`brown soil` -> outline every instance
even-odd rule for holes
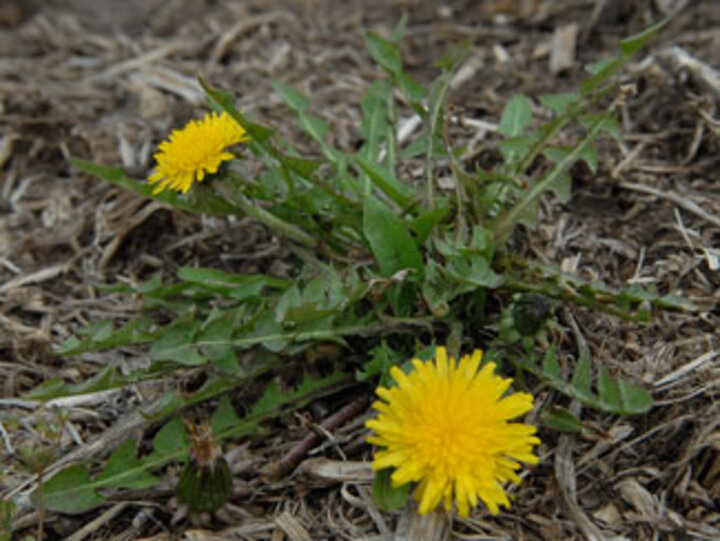
[[[37,421],[56,417],[54,411],[22,398],[25,392],[55,375],[76,382],[87,380],[109,362],[133,362],[133,351],[57,359],[50,346],[89,322],[133,317],[138,304],[97,286],[104,283],[136,283],[161,270],[169,277],[179,266],[201,264],[239,272],[276,271],[284,251],[262,227],[252,223],[194,216],[160,207],[69,168],[69,155],[122,166],[140,179],[151,169],[153,147],[173,128],[203,111],[204,99],[193,78],[198,72],[218,86],[236,91],[241,108],[299,140],[286,109],[270,87],[272,79],[291,84],[311,95],[314,110],[333,125],[333,142],[348,149],[358,140],[359,99],[379,73],[363,46],[366,29],[387,35],[405,8],[410,13],[404,52],[409,71],[425,82],[434,74],[430,64],[452,45],[469,38],[474,45],[467,62],[475,71],[453,91],[452,104],[467,117],[497,123],[504,103],[517,91],[532,96],[571,89],[583,75],[582,66],[617,52],[619,40],[676,11],[672,22],[625,73],[638,92],[623,110],[624,141],[603,143],[598,173],[577,169],[573,197],[567,205],[546,202],[540,228],[516,235],[517,250],[586,278],[620,286],[635,282],[687,297],[700,308],[699,313],[659,313],[652,324],[633,324],[568,306],[563,321],[586,339],[594,357],[617,373],[642,381],[658,403],[648,415],[628,418],[583,414],[598,435],[586,439],[542,432],[541,463],[514,493],[513,510],[494,518],[483,511],[453,523],[451,537],[473,539],[720,539],[720,411],[715,403],[720,379],[720,219],[719,91],[695,70],[677,68],[663,51],[678,45],[694,58],[720,70],[720,12],[716,0],[601,0],[367,1],[95,0],[0,1],[0,292],[0,428],[2,433],[0,489],[17,502],[14,524],[18,540],[36,531],[40,520],[49,539],[233,539],[375,539],[403,528],[400,516],[380,514],[371,506],[368,481],[310,483],[297,476],[263,486],[251,472],[275,459],[307,430],[294,418],[266,445],[233,453],[242,474],[233,504],[214,517],[192,521],[179,515],[167,486],[82,516],[40,516],[27,498],[31,475],[12,452],[43,436]],[[130,390],[109,400],[67,406],[67,426],[59,444],[61,452],[98,460],[113,448],[91,448],[109,430],[127,420],[135,407],[156,397]],[[578,49],[568,68],[554,75],[548,67],[553,32],[572,23],[578,24]],[[359,419],[336,432],[350,460],[368,460]],[[542,406],[555,398],[541,389],[537,400]],[[479,157],[493,144],[480,141]]]

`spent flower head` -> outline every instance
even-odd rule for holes
[[[225,112],[218,114],[214,112],[208,114],[201,120],[192,120],[181,129],[173,131],[167,140],[159,144],[159,152],[154,155],[157,165],[155,171],[148,179],[151,184],[155,184],[154,194],[169,189],[186,193],[195,181],[202,182],[206,175],[216,173],[222,162],[232,159],[234,155],[227,150],[230,146],[249,140],[248,136],[243,128]]]
[[[390,479],[395,487],[411,482],[418,482],[414,496],[419,502],[419,512],[423,514],[433,510],[442,502],[448,511],[455,499],[460,516],[467,517],[480,498],[492,514],[497,514],[500,506],[510,507],[504,484],[509,481],[517,484],[521,481],[516,471],[521,467],[519,463],[536,464],[539,460],[533,453],[533,446],[540,443],[534,426],[508,421],[532,410],[533,396],[522,392],[505,394],[513,380],[496,376],[494,363],[487,363],[478,371],[483,353],[478,349],[458,361],[448,356],[445,347],[437,347],[435,360],[425,362],[413,358],[413,369],[408,375],[395,366],[390,372],[398,385],[389,388],[379,387],[376,392],[382,400],[373,404],[379,415],[365,424],[374,432],[367,440],[381,447],[374,455],[373,469],[395,468]]]

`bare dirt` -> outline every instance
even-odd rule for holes
[[[269,84],[275,79],[296,86],[312,97],[314,110],[332,124],[334,143],[350,149],[358,140],[360,98],[380,72],[363,48],[365,30],[387,35],[404,10],[410,14],[403,51],[409,71],[425,82],[434,74],[430,63],[455,43],[470,39],[474,45],[466,64],[470,76],[455,87],[450,101],[465,117],[497,123],[504,103],[517,91],[532,96],[571,89],[583,75],[582,66],[617,52],[619,41],[672,13],[673,21],[625,73],[638,91],[623,110],[624,141],[602,144],[599,171],[575,170],[573,198],[566,206],[547,201],[539,230],[519,232],[515,240],[519,252],[593,280],[619,286],[637,283],[684,296],[699,306],[699,313],[659,313],[652,324],[634,324],[575,308],[566,308],[563,323],[576,322],[594,357],[616,372],[645,383],[658,403],[648,415],[624,418],[586,413],[597,435],[583,439],[544,431],[540,463],[514,494],[514,509],[495,518],[481,512],[452,524],[452,539],[720,539],[720,411],[715,403],[720,379],[720,184],[720,89],[695,66],[679,67],[670,47],[680,47],[693,59],[720,70],[720,7],[716,0],[600,0],[370,1],[90,0],[1,0],[0,5],[0,293],[0,426],[2,434],[0,488],[17,498],[32,475],[19,466],[17,450],[43,434],[32,427],[55,413],[21,397],[36,385],[55,376],[80,383],[111,362],[124,362],[133,352],[117,352],[80,359],[54,357],[51,346],[89,322],[132,317],[138,304],[98,287],[104,283],[136,283],[161,270],[169,277],[181,265],[203,264],[241,272],[281,270],[283,248],[258,224],[188,215],[156,205],[69,168],[69,155],[122,166],[140,179],[151,169],[153,148],[172,129],[203,111],[204,100],[194,78],[197,73],[238,95],[241,108],[296,138],[289,114]],[[41,516],[22,498],[14,517],[15,539],[34,533],[42,520],[48,539],[376,539],[403,528],[397,516],[377,514],[369,500],[367,481],[308,483],[297,476],[266,485],[252,473],[305,435],[306,427],[290,418],[267,445],[235,453],[242,487],[224,512],[197,522],[178,516],[168,485],[83,516]],[[72,406],[59,450],[98,460],[112,449],[91,450],[91,445],[152,397],[130,392],[112,400]],[[576,23],[577,44],[565,70],[549,70],[554,34]],[[368,460],[359,419],[336,432],[348,459]],[[479,164],[494,153],[493,141],[476,140]],[[551,402],[550,390],[538,389],[539,404]],[[570,335],[567,355],[572,355],[576,342]],[[329,402],[317,418],[335,411]]]

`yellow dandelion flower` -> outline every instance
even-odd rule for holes
[[[518,484],[520,479],[516,472],[522,466],[518,463],[537,464],[538,458],[533,453],[533,446],[540,443],[534,426],[508,422],[532,409],[534,397],[527,393],[505,394],[512,381],[495,375],[495,363],[488,363],[478,370],[483,353],[478,349],[458,361],[448,356],[445,347],[437,347],[435,360],[424,362],[413,358],[414,370],[407,374],[395,366],[390,373],[398,385],[389,388],[379,387],[376,392],[382,400],[373,404],[379,415],[365,424],[374,432],[367,441],[383,448],[376,451],[372,465],[375,470],[395,468],[390,479],[395,487],[412,482],[418,483],[414,496],[419,503],[419,513],[424,514],[434,510],[442,501],[448,512],[456,500],[459,514],[465,518],[481,499],[492,514],[498,514],[500,506],[509,507],[509,501],[503,485],[508,481]]]
[[[166,189],[187,193],[194,181],[202,182],[207,174],[216,173],[222,162],[232,159],[234,155],[226,149],[249,139],[244,129],[225,112],[218,114],[213,112],[205,115],[204,119],[191,121],[183,128],[172,132],[168,139],[159,145],[159,152],[154,155],[157,165],[154,173],[148,178],[148,182],[156,185],[153,191],[154,195]]]

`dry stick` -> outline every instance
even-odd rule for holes
[[[308,451],[322,441],[322,437],[317,433],[314,432],[309,434],[289,451],[278,461],[270,465],[269,471],[272,478],[278,479],[296,467]],[[369,396],[365,395],[355,400],[344,407],[321,423],[320,426],[323,430],[331,431],[341,426],[351,419],[357,416],[366,408],[369,403]]]
[[[589,541],[601,541],[605,539],[602,531],[592,521],[580,506],[577,499],[577,470],[573,456],[574,440],[567,434],[560,436],[555,453],[554,468],[555,477],[570,518],[580,530],[585,538]],[[587,342],[570,311],[565,309],[566,318],[572,329],[577,345],[579,357],[589,356],[590,354]],[[579,417],[582,407],[579,401],[573,400],[570,406],[570,412]]]
[[[650,186],[635,183],[625,182],[621,182],[619,186],[626,189],[648,194],[664,199],[673,203],[692,213],[708,222],[720,227],[720,218],[710,214],[694,202],[679,195],[673,192],[664,192]]]
[[[237,23],[221,36],[213,49],[208,62],[211,65],[218,63],[235,40],[242,35],[252,30],[256,27],[276,23],[283,21],[292,25],[295,21],[289,14],[283,11],[278,10],[272,12],[250,17],[244,17],[239,19]]]
[[[38,475],[38,498],[37,507],[38,509],[37,514],[38,518],[37,533],[37,537],[38,541],[42,541],[44,538],[44,526],[46,515],[44,487],[44,477],[45,469],[41,468],[37,475]]]
[[[707,63],[697,59],[680,47],[674,46],[661,51],[657,56],[661,64],[665,64],[675,71],[680,71],[684,70],[690,73],[691,77],[698,83],[714,95],[715,99],[720,99],[720,73]]]
[[[128,502],[119,502],[96,518],[86,524],[70,536],[66,538],[66,541],[81,541],[91,535],[96,533],[99,528],[108,523],[123,511],[129,505]]]

